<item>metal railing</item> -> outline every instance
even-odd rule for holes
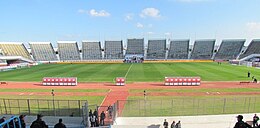
[[[23,128],[21,126],[21,122],[19,118],[20,117],[14,116],[9,119],[5,121],[0,124],[0,128],[5,128],[3,127],[12,128]]]
[[[181,98],[156,100],[121,100],[116,102],[117,106],[116,110],[118,114],[115,115],[125,117],[140,117],[161,116],[177,116],[200,115],[208,115],[227,114],[250,113],[260,112],[260,97],[246,97],[224,98],[217,97],[205,98],[198,98]]]
[[[25,115],[33,115],[42,114],[46,116],[78,116],[76,117],[82,116],[82,105],[83,105],[88,101],[84,100],[57,100],[33,99],[0,99],[0,113],[2,114],[15,115],[27,114]]]

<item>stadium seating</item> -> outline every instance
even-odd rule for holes
[[[142,54],[143,56],[144,52],[144,39],[127,39],[127,47],[126,54]]]
[[[59,60],[57,58],[54,50],[51,43],[49,42],[30,42],[29,45],[30,43],[31,52],[34,58],[34,60],[39,61],[55,61]]]
[[[105,57],[103,58],[108,59],[123,59],[123,42],[121,41],[105,41]]]
[[[6,42],[1,42],[0,45],[0,49],[2,50],[2,54],[5,56],[21,56],[28,59],[32,60],[32,58],[31,58],[29,53],[26,48],[23,44],[24,43],[20,43]]]
[[[218,51],[215,56],[215,60],[227,60],[236,59],[236,58],[239,54],[245,42],[245,40],[223,40]]]
[[[168,55],[167,59],[188,59],[189,44],[189,40],[173,40],[175,41],[171,41],[170,43],[169,52],[168,50]]]
[[[82,59],[85,60],[97,60],[102,59],[101,46],[100,42],[91,42],[83,41],[82,44],[82,55],[83,53],[82,57],[83,55]]]
[[[148,40],[148,46],[147,55],[146,59],[165,59],[166,49],[166,40]]]
[[[6,63],[5,60],[1,60],[0,58],[0,65],[2,63]],[[1,48],[0,51],[0,57],[3,55],[2,52]]]
[[[248,56],[252,54],[260,54],[260,39],[255,39],[251,41],[251,42],[244,53],[242,55],[241,54],[239,58],[241,59]]]
[[[215,40],[196,40],[194,46],[193,45],[193,50],[191,54],[191,59],[212,59],[213,52],[215,43]]]
[[[58,51],[60,59],[60,61],[73,60],[80,60],[80,53],[78,47],[77,42],[73,41],[58,41]]]

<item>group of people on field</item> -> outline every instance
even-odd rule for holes
[[[92,112],[91,108],[89,112],[89,117],[90,127],[95,127],[104,126],[105,124],[106,115],[104,111],[101,112],[99,117],[98,112],[95,108],[94,112]],[[111,120],[112,117],[113,107],[110,105],[109,105],[106,112],[108,112],[108,115]]]
[[[176,123],[174,120],[171,124],[170,127],[169,126],[169,124],[165,118],[163,125],[164,128],[176,128],[181,128],[181,122],[179,121]]]

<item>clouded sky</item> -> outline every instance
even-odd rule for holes
[[[260,0],[0,0],[0,41],[17,41],[21,42],[40,41],[50,41],[54,43],[59,40],[75,40],[79,42],[83,40],[118,40],[130,38],[141,38],[152,39],[157,38],[186,39],[196,40],[194,39],[215,39],[219,42],[223,39],[247,39],[247,43],[254,38],[260,38]]]

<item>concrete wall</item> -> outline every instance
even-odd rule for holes
[[[174,119],[175,122],[181,121],[182,127],[183,128],[233,128],[237,120],[236,117],[239,114],[230,114],[228,115],[218,115],[198,116],[186,116],[166,117],[120,117],[116,119],[115,125],[112,126],[112,128],[163,128],[162,124],[166,118],[169,124],[170,125]],[[250,113],[252,114],[240,114],[244,116],[244,121],[252,121],[252,119],[254,115],[254,113]],[[259,112],[258,115],[260,115]]]

